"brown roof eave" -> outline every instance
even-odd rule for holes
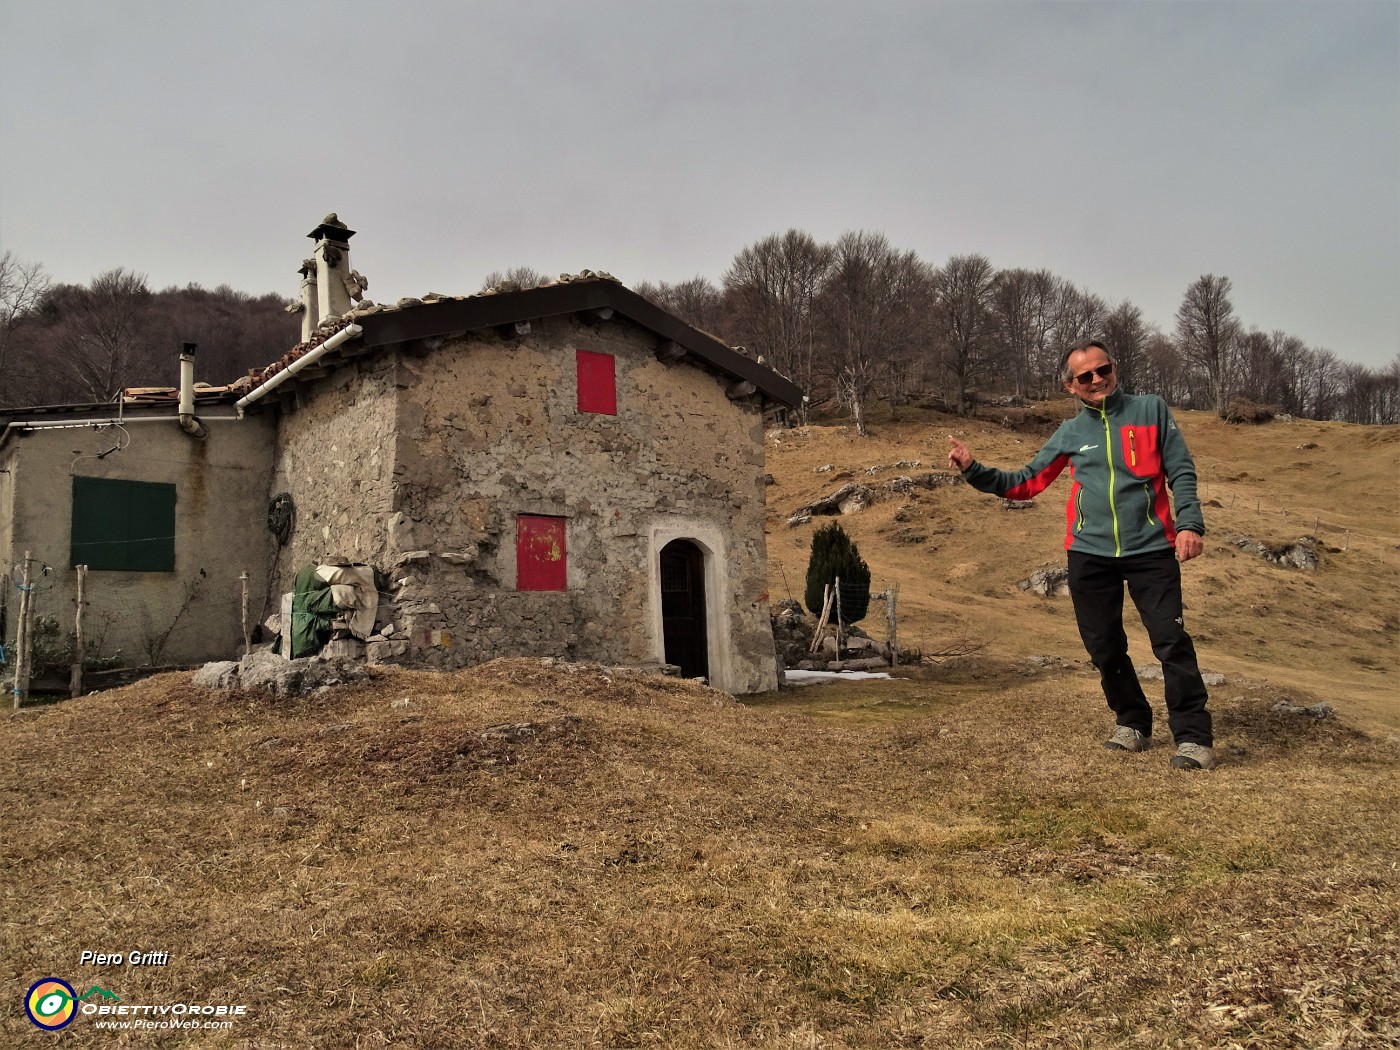
[[[355,322],[362,326],[361,344],[367,348],[487,328],[546,317],[610,307],[665,340],[671,340],[710,365],[735,378],[752,382],[767,400],[795,407],[802,401],[802,391],[796,384],[700,331],[616,282],[606,280],[578,281],[525,290],[428,303],[358,317]]]

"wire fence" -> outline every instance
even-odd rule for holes
[[[79,680],[72,674],[81,651],[83,673],[125,668],[149,668],[182,661],[181,653],[209,651],[212,630],[214,647],[231,653],[249,643],[267,640],[262,628],[270,613],[280,612],[280,594],[274,595],[276,555],[265,566],[210,571],[203,568],[181,577],[169,572],[159,584],[137,578],[148,574],[106,573],[90,574],[31,556],[26,567],[23,557],[0,575],[0,680],[18,698],[32,680],[50,692],[60,681]],[[380,608],[392,608],[397,592],[381,588],[376,591]]]
[[[22,692],[31,680],[51,689],[57,680],[68,681],[80,646],[84,673],[122,667],[160,667],[173,651],[178,653],[197,632],[208,632],[210,623],[238,625],[243,621],[245,588],[254,582],[240,573],[220,573],[218,578],[203,570],[183,580],[172,579],[162,588],[104,584],[99,577],[87,576],[82,592],[82,623],[79,631],[78,570],[31,558],[26,587],[23,560],[0,576],[4,597],[0,602],[0,674],[7,679],[12,695]],[[261,599],[249,605],[249,618],[261,615]]]
[[[1371,529],[1353,520],[1337,520],[1342,514],[1353,519],[1356,501],[1365,498],[1337,492],[1338,502],[1325,510],[1296,503],[1290,506],[1230,483],[1203,481],[1199,487],[1199,495],[1205,511],[1208,529],[1218,532],[1211,524],[1212,511],[1229,510],[1237,517],[1254,516],[1248,524],[1261,526],[1292,540],[1309,534],[1321,541],[1326,540],[1341,551],[1355,551],[1375,556],[1380,563],[1400,564],[1400,499],[1395,499],[1391,510],[1396,526],[1396,532],[1389,534]],[[1242,528],[1244,523],[1237,520],[1231,528]],[[1352,500],[1351,507],[1340,501]]]

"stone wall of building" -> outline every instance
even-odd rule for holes
[[[712,683],[735,693],[775,688],[776,668],[765,591],[762,413],[758,403],[730,402],[725,381],[689,364],[662,365],[652,352],[656,337],[624,320],[589,326],[571,317],[534,322],[531,333],[516,340],[480,333],[457,338],[422,359],[401,358],[397,463],[398,557],[419,552],[394,575],[401,640],[385,648],[385,654],[446,667],[513,655],[552,655],[622,664],[656,663],[664,657],[657,572],[660,548],[671,538],[692,538],[705,550]],[[517,591],[516,517],[522,513],[567,518],[568,589],[558,593]],[[612,354],[615,362],[617,415],[579,412],[575,350]]]
[[[762,411],[756,401],[732,402],[725,395],[726,381],[689,364],[662,365],[651,352],[657,337],[624,320],[589,326],[571,317],[535,321],[530,334],[509,340],[491,332],[451,337],[424,354],[415,347],[375,351],[308,385],[280,425],[280,449],[271,492],[290,491],[297,507],[297,527],[279,559],[279,588],[287,589],[300,566],[339,558],[374,565],[389,579],[380,621],[386,636],[370,642],[369,657],[451,669],[504,656],[553,656],[635,666],[663,662],[658,555],[669,538],[690,538],[705,550],[711,682],[734,693],[776,688],[776,666],[766,600]],[[517,590],[516,527],[521,513],[566,518],[567,589],[553,593]],[[616,377],[617,415],[578,411],[576,350],[612,354]]]
[[[307,564],[341,559],[384,567],[392,560],[391,524],[396,436],[396,364],[393,354],[375,354],[353,360],[327,377],[305,385],[295,401],[282,409],[279,423],[278,452],[269,493],[290,492],[296,509],[296,525],[277,559],[279,593],[289,588],[297,571]]]

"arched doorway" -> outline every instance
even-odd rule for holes
[[[660,582],[665,662],[680,666],[683,677],[709,679],[706,603],[704,583],[704,554],[696,544],[688,540],[678,539],[670,542],[660,551]]]

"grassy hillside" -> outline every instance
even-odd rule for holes
[[[1204,666],[1232,676],[1253,676],[1312,693],[1365,726],[1400,728],[1400,428],[1297,421],[1248,428],[1225,424],[1209,414],[1186,412],[1177,417],[1197,462],[1208,530],[1205,555],[1183,566],[1187,619]],[[1067,401],[1002,413],[998,419],[970,421],[910,409],[904,422],[877,424],[873,438],[862,440],[844,426],[817,426],[769,435],[770,593],[800,598],[812,531],[826,519],[789,529],[787,513],[852,480],[873,486],[883,498],[866,511],[840,519],[872,568],[872,588],[898,583],[901,641],[934,651],[962,637],[986,644],[983,653],[1012,660],[1043,652],[1084,659],[1068,599],[1044,599],[1014,586],[1040,567],[1063,564],[1064,506],[1071,482],[1064,475],[1027,510],[1004,511],[1000,501],[961,484],[907,496],[883,492],[884,483],[902,474],[947,470],[948,434],[957,435],[985,462],[1013,470],[1026,464],[1071,406]],[[1323,564],[1313,573],[1273,566],[1229,542],[1240,535],[1280,546],[1310,535],[1319,541]],[[1139,666],[1154,659],[1136,623],[1132,653]],[[882,606],[874,606],[868,626],[873,634],[883,635]],[[922,466],[895,469],[894,463],[918,461]]]
[[[1211,775],[1170,772],[1167,747],[1118,756],[1100,748],[1108,720],[1064,603],[1020,593],[1013,581],[1058,558],[1056,490],[1041,509],[1011,512],[959,485],[844,518],[881,583],[900,580],[903,637],[931,649],[958,638],[986,644],[975,656],[915,669],[906,680],[813,687],[739,702],[695,685],[592,667],[504,660],[452,676],[379,669],[370,685],[287,702],[200,690],[183,674],[9,715],[1,729],[0,1046],[52,1041],[25,1019],[25,990],[45,975],[112,991],[125,1005],[230,1004],[248,1008],[228,1029],[108,1032],[82,1014],[58,1038],[68,1046],[363,1047],[1372,1047],[1400,1043],[1399,740],[1394,710],[1395,590],[1394,440],[1387,431],[1301,423],[1240,432],[1189,414],[1183,422],[1210,488],[1208,556],[1187,566],[1189,613],[1207,665],[1229,676],[1213,696],[1222,763]],[[835,474],[917,457],[936,467],[952,425],[990,462],[1025,462],[1039,435],[936,418],[881,427],[868,443],[827,427],[785,435],[771,446],[774,596],[799,588],[811,526],[790,529],[777,513],[831,490]],[[1275,568],[1222,542],[1233,531],[1292,540],[1305,512],[1332,550],[1313,576]],[[169,952],[166,966],[81,965],[81,952]],[[1341,713],[1322,723],[1270,710],[1280,698],[1303,704],[1321,696]],[[1266,532],[1292,477],[1299,492],[1332,492],[1326,506],[1288,502],[1289,522]]]

